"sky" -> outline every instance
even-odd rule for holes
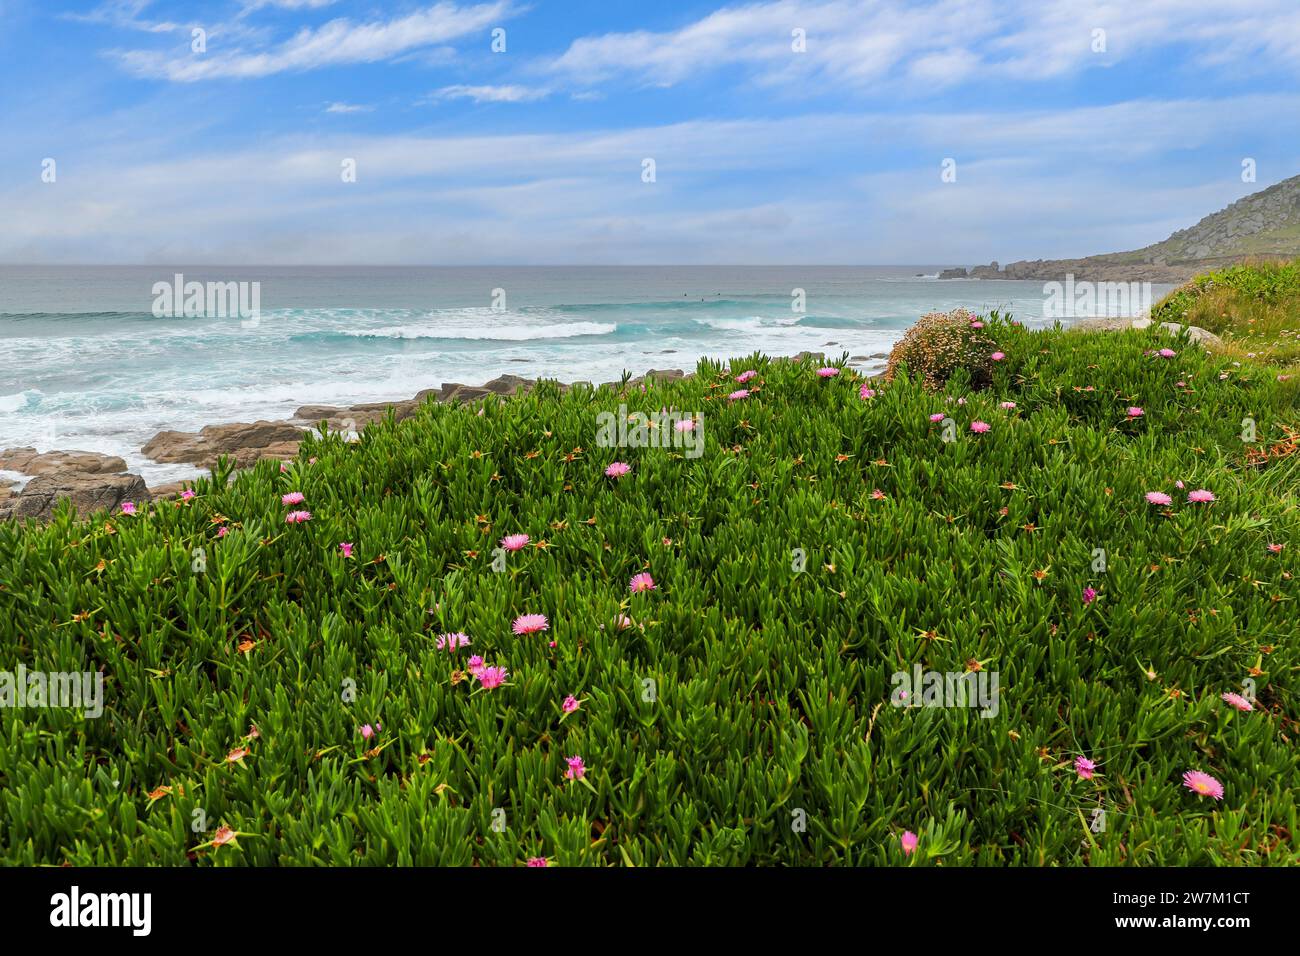
[[[1144,246],[1274,182],[1300,174],[1300,2],[1293,0],[807,0],[760,0],[748,3],[594,0],[356,2],[343,0],[0,0],[0,263],[263,264],[960,264],[1081,256]]]

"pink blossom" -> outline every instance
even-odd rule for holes
[[[736,401],[746,399],[749,397],[750,393],[748,389],[740,389],[730,393],[727,398],[731,401]]]
[[[1274,554],[1280,554],[1284,548],[1284,544],[1278,543],[1271,543],[1266,546],[1267,552]]]
[[[1165,506],[1172,504],[1172,498],[1167,494],[1160,492],[1148,492],[1145,496],[1146,501],[1152,505]]]
[[[362,738],[369,741],[374,735],[374,730],[370,724],[364,724],[359,728]]]
[[[308,511],[292,511],[287,514],[285,519],[286,523],[302,523],[312,520],[312,514]]]
[[[1000,403],[1000,407],[1004,410],[1014,410],[1018,405],[1013,401],[1005,401]]]
[[[943,413],[934,413],[929,416],[929,420],[933,423],[937,423],[942,421],[945,416]]]
[[[305,497],[302,492],[296,491],[282,495],[282,505],[288,505],[299,504],[305,501]]]
[[[1188,492],[1187,499],[1188,503],[1207,503],[1215,501],[1215,496],[1211,491],[1203,489],[1199,489]]]
[[[229,532],[229,528],[225,526],[221,526],[218,530],[217,535],[218,538],[222,538],[226,536]]]
[[[620,461],[615,461],[606,468],[604,473],[607,477],[614,478],[618,478],[627,475],[631,470],[631,465]]]
[[[1135,406],[1131,406],[1127,408],[1127,416],[1131,419],[1142,417],[1144,415],[1144,411],[1141,407]]]
[[[354,545],[350,542],[340,542],[338,546],[341,553],[344,558],[350,558],[352,557]]]
[[[485,669],[485,663],[483,658],[479,655],[472,655],[467,662],[466,668],[470,675],[476,678],[480,676]]]
[[[513,634],[522,635],[545,631],[549,629],[549,624],[545,615],[539,614],[528,614],[517,617],[513,623]]]
[[[508,551],[516,552],[522,549],[529,543],[530,539],[529,535],[525,534],[513,534],[502,538],[500,542],[501,547]]]
[[[875,488],[871,493],[870,497],[874,500],[882,500],[886,498],[885,494],[881,489]]]
[[[1074,762],[1074,768],[1079,778],[1085,780],[1089,780],[1093,778],[1096,764],[1092,761],[1082,756],[1077,756]]]
[[[866,400],[874,398],[877,393],[874,389],[870,388],[868,384],[864,383],[861,387],[859,393],[860,399]]]
[[[1216,800],[1222,800],[1224,793],[1223,785],[1214,777],[1199,770],[1187,771],[1183,774],[1183,783],[1185,787],[1201,796],[1209,796]]]
[[[900,841],[901,849],[905,856],[909,856],[916,850],[919,840],[916,834],[909,830],[904,832]]]
[[[188,501],[196,497],[196,493],[190,489],[185,489],[180,496],[182,500]]]
[[[1004,352],[998,351],[992,353],[990,357],[992,361],[1002,361],[1006,357]]]
[[[483,668],[477,676],[482,688],[486,690],[492,690],[504,684],[509,672],[504,667],[496,666]]]
[[[674,425],[675,431],[682,433],[694,431],[696,424],[695,420],[690,418],[677,421]]]
[[[1097,596],[1097,591],[1091,587],[1085,587],[1082,592],[1082,599],[1084,606],[1089,605],[1094,602]]]
[[[988,423],[979,420],[971,422],[969,427],[971,432],[978,433],[985,433],[990,431],[991,427]]]
[[[822,367],[817,370],[817,374],[819,377],[828,378],[837,376],[841,370],[835,367]]]
[[[655,583],[651,575],[646,572],[635,574],[630,581],[629,588],[634,594],[657,589]]]
[[[579,700],[571,695],[567,695],[562,704],[562,711],[566,714],[575,712],[581,705]]]
[[[1244,712],[1250,712],[1254,710],[1253,705],[1244,696],[1231,692],[1221,694],[1221,699],[1238,710]]]
[[[121,513],[127,515],[134,515],[136,512],[136,505],[131,501],[124,501],[121,505]]]
[[[530,857],[526,863],[526,867],[531,868],[546,868],[550,865],[548,859],[544,857]]]
[[[471,642],[470,638],[465,634],[457,632],[439,634],[435,642],[435,646],[437,650],[446,650],[452,653],[462,647],[468,646]]]
[[[757,372],[753,370],[748,370],[735,377],[735,381],[738,383],[743,384],[756,377]]]
[[[570,780],[578,780],[583,778],[586,772],[586,768],[582,757],[577,755],[565,758],[568,768],[565,774],[566,778]]]
[[[977,330],[984,328],[984,323],[978,320],[974,320],[970,322],[970,328]]]
[[[1173,350],[1168,348],[1163,348],[1158,351],[1158,355],[1166,359],[1175,357],[1177,353]]]

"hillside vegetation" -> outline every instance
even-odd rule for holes
[[[225,465],[191,497],[79,522],[65,506],[48,526],[0,524],[0,668],[104,673],[104,716],[92,720],[68,709],[0,708],[0,859],[15,864],[694,864],[879,865],[1292,864],[1297,860],[1298,537],[1297,382],[1249,360],[1240,366],[1156,330],[1103,334],[1031,332],[989,315],[982,330],[997,347],[989,388],[976,392],[960,368],[934,393],[901,368],[891,382],[865,382],[847,368],[748,356],[648,390],[541,386],[528,395],[464,405],[429,403],[409,420],[372,425],[357,442],[317,435],[283,469],[266,460],[227,485]],[[599,412],[667,409],[698,413],[704,453],[693,458],[680,447],[598,447]],[[996,707],[894,706],[895,673],[996,674]]]

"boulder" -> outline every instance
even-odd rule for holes
[[[99,511],[116,511],[126,500],[139,504],[150,500],[150,493],[141,477],[133,474],[93,474],[70,471],[39,475],[33,478],[16,497],[12,497],[2,506],[6,516],[17,519],[32,518],[43,520],[51,517],[57,502],[65,498],[70,499],[78,514],[83,517]]]
[[[89,451],[53,451],[38,453],[34,447],[6,448],[0,452],[0,470],[7,470],[33,476],[69,471],[91,474],[110,474],[126,472],[127,465],[122,458]]]
[[[197,433],[161,431],[142,447],[142,453],[155,461],[167,463],[187,463],[210,469],[221,455],[235,455],[241,468],[267,457],[292,457],[303,435],[303,428],[288,422],[259,421],[254,423],[236,423],[206,426]],[[292,444],[292,452],[287,451]]]

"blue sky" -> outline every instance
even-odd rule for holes
[[[0,0],[0,262],[245,263],[963,263],[1085,255],[1146,245],[1259,188],[1300,172],[1300,5],[1294,0],[1254,0],[1246,6],[1207,0],[774,0],[770,2],[355,2],[351,0]],[[341,178],[344,160],[356,160],[356,182]],[[1257,182],[1241,180],[1245,159],[1255,162]],[[944,160],[956,161],[956,181],[942,180]],[[645,159],[655,160],[655,181],[642,181]],[[194,29],[205,30],[206,50],[194,51]],[[496,29],[505,30],[505,51],[491,49]],[[46,159],[55,160],[53,183],[41,180]]]

